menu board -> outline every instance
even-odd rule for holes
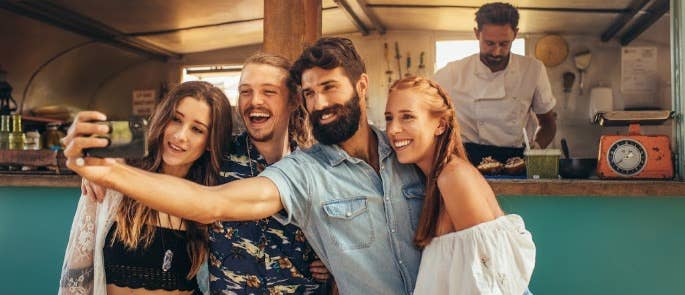
[[[657,47],[623,47],[621,50],[621,91],[624,93],[653,93],[657,92],[658,88],[657,57]]]

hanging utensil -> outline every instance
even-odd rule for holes
[[[384,45],[384,57],[386,65],[386,69],[385,73],[387,77],[388,81],[388,86],[390,86],[392,82],[392,76],[393,72],[391,69],[389,57],[389,50],[387,42],[385,42]]]
[[[398,42],[395,42],[395,54],[396,52],[395,58],[397,63],[398,71],[398,80],[401,79],[402,79],[401,58]]]
[[[406,73],[403,75],[406,77],[411,76],[410,72],[411,64],[411,56],[409,51],[407,52],[406,61]]]
[[[579,94],[582,95],[584,87],[584,74],[590,65],[591,59],[591,54],[589,50],[585,50],[578,53],[574,56],[574,61],[575,65],[579,72]]]
[[[420,61],[418,66],[417,75],[421,76],[425,76],[425,67],[424,60],[425,52],[423,51],[421,51],[420,56]]]
[[[564,108],[564,109],[568,109],[569,105],[569,100],[571,99],[570,94],[571,93],[575,78],[575,74],[572,72],[568,71],[563,73],[563,91],[565,95]]]

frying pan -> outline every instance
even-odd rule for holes
[[[597,165],[597,158],[569,158],[569,152],[567,143],[565,139],[561,139],[561,145],[564,158],[559,160],[559,173],[562,178],[572,178],[577,179],[590,177],[593,172],[595,172]]]

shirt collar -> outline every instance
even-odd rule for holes
[[[345,160],[347,160],[355,164],[360,162],[363,160],[356,158],[352,157],[339,146],[340,145],[335,144],[331,145],[317,144],[324,153],[328,159],[330,166],[336,166],[340,164]],[[392,153],[392,149],[390,146],[387,138],[381,130],[374,126],[370,126],[377,138],[379,155],[381,161],[388,157]]]
[[[516,65],[518,58],[516,54],[510,52],[510,57],[507,66],[501,71],[493,73],[480,59],[480,55],[478,53],[472,56],[475,60],[475,66],[474,73],[478,76],[485,78],[490,78],[499,73],[504,74],[511,74],[516,73],[518,68]]]

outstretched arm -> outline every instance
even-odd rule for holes
[[[115,163],[111,174],[104,181],[104,185],[115,189],[130,197],[135,199],[154,209],[191,220],[203,223],[209,223],[220,220],[232,221],[261,219],[278,213],[283,207],[281,203],[279,191],[273,182],[267,178],[257,177],[235,181],[219,186],[209,187],[175,177],[146,171],[123,164]]]
[[[494,193],[487,182],[478,170],[467,161],[460,159],[453,159],[445,167],[438,178],[438,186],[445,204],[445,208],[451,220],[453,225],[457,231],[465,229],[479,224],[485,222],[493,220],[504,214],[499,206]]]
[[[258,177],[232,182],[222,186],[208,187],[175,177],[146,171],[109,159],[82,158],[84,148],[103,147],[107,144],[106,140],[85,136],[91,134],[106,134],[107,130],[89,122],[95,120],[105,120],[106,116],[97,112],[80,112],[63,141],[66,146],[67,167],[90,181],[118,191],[154,209],[201,223],[208,223],[218,220],[254,220],[270,216],[278,212],[283,208],[278,190],[274,183],[266,178]]]

